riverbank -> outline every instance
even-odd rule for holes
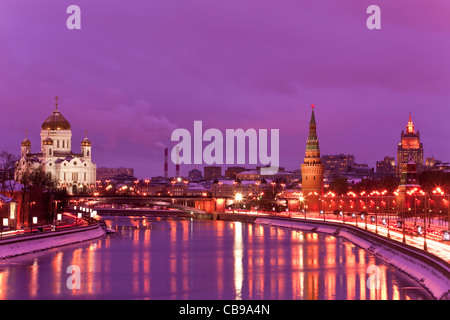
[[[105,235],[105,231],[99,223],[94,225],[75,228],[68,230],[48,232],[43,233],[17,237],[6,239],[2,239],[0,242],[0,259],[2,259],[49,249],[99,238]]]
[[[450,265],[441,259],[433,255],[421,250],[375,234],[350,225],[343,225],[330,222],[314,221],[304,221],[285,218],[255,217],[252,223],[277,226],[318,233],[322,233],[341,237],[364,249],[394,266],[399,270],[403,272],[416,281],[423,287],[437,300],[450,300]]]

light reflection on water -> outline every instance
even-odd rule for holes
[[[398,271],[372,255],[348,242],[331,236],[274,227],[235,222],[215,221],[195,221],[179,219],[122,218],[106,219],[108,225],[116,226],[118,233],[100,239],[0,261],[0,299],[209,299],[273,299],[341,300],[378,299],[431,299],[429,295],[414,282]],[[379,266],[380,273],[380,289],[370,289],[367,285],[367,268],[371,265]],[[68,289],[67,280],[72,274],[65,272],[70,265],[80,266],[80,288]]]

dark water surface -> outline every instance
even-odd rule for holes
[[[320,299],[358,300],[379,299],[431,299],[430,295],[415,282],[393,267],[347,241],[332,236],[303,232],[275,227],[223,221],[192,221],[188,219],[119,217],[106,219],[107,224],[116,227],[118,232],[100,239],[49,250],[0,261],[0,299],[192,299],[265,299],[269,300]]]

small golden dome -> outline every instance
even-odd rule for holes
[[[82,140],[81,145],[84,146],[91,146],[91,141],[86,137]]]
[[[23,146],[31,146],[31,142],[27,137],[27,129],[25,132],[25,137],[21,144]]]
[[[44,139],[43,142],[44,145],[52,145],[54,144],[52,139],[48,136],[46,136],[48,137]]]
[[[85,136],[81,143],[82,146],[91,146],[91,142],[87,137],[87,130],[85,130]]]
[[[27,139],[29,138],[24,138],[26,139],[23,139],[22,143],[22,147],[31,147],[31,141]]]
[[[27,137],[22,141],[21,145],[24,146],[31,146],[31,142]]]

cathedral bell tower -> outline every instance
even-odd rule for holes
[[[25,137],[21,144],[21,158],[26,158],[26,157],[31,151],[31,142],[28,138],[27,136],[27,132],[26,131]]]
[[[305,209],[314,211],[319,210],[319,206],[320,202],[319,197],[323,195],[324,187],[323,183],[324,175],[324,166],[321,161],[319,142],[316,130],[316,124],[314,110],[315,105],[312,105],[312,112],[309,127],[309,134],[308,136],[304,162],[301,166],[302,182],[302,192],[307,208]]]
[[[81,153],[82,157],[90,160],[91,158],[91,142],[87,137],[87,131],[85,131],[85,138],[82,140],[81,145]]]

